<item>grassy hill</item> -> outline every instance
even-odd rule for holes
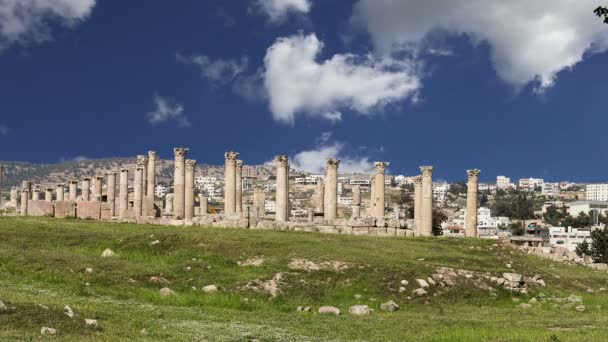
[[[608,336],[608,298],[602,288],[608,287],[608,274],[573,265],[560,264],[523,254],[485,240],[417,238],[391,239],[306,233],[204,228],[165,227],[106,223],[89,221],[24,218],[0,218],[0,298],[9,308],[0,312],[0,340],[21,341],[39,339],[41,327],[57,328],[57,340],[266,341],[392,341],[415,340],[454,341],[602,341]],[[531,277],[537,274],[547,285],[530,284],[527,294],[513,293],[485,278],[501,276],[503,272],[516,272]],[[433,276],[437,284],[427,288],[424,296],[413,295],[417,280]],[[375,310],[370,316],[355,316],[348,313],[348,307],[362,303]],[[469,276],[437,277],[439,267],[470,271]],[[317,309],[325,304],[341,308],[341,316],[318,314]],[[393,299],[401,308],[395,312],[380,311],[380,304]],[[204,293],[200,288],[212,284],[220,288],[216,294]],[[164,286],[176,293],[163,298],[158,292]],[[117,254],[106,259],[99,255],[108,247]],[[99,327],[87,327],[83,319],[97,319]],[[519,306],[533,298],[539,302],[526,309]],[[76,315],[72,319],[63,313],[68,304]],[[298,312],[297,306],[311,306],[312,312]],[[580,298],[582,303],[562,298]]]

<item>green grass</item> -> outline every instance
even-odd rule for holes
[[[0,218],[0,299],[12,309],[0,314],[0,340],[21,341],[39,339],[41,326],[58,329],[57,340],[81,341],[85,340],[242,341],[351,341],[355,340],[376,341],[603,341],[608,335],[608,296],[597,289],[608,286],[608,274],[579,266],[560,264],[493,245],[493,241],[443,238],[379,238],[303,233],[191,227],[165,227],[42,218]],[[531,276],[540,273],[548,286],[532,287],[526,296],[499,290],[492,296],[463,277],[455,287],[431,287],[427,296],[419,298],[412,295],[416,278],[425,278],[433,274],[439,265],[499,275],[511,271]],[[549,296],[565,297],[573,294],[583,296],[586,312],[542,302],[528,310],[519,309],[512,298],[517,297],[524,303],[541,292]],[[350,268],[339,272],[331,270],[312,271],[292,270],[287,266],[294,257],[316,261],[338,261],[350,263]],[[269,280],[280,271],[284,275],[277,298],[243,289],[250,280]],[[348,306],[365,303],[376,310],[371,316],[357,317],[348,314]],[[321,305],[334,305],[344,313],[338,317],[320,315],[315,312]],[[388,313],[379,310],[380,303],[393,299],[401,306],[400,312]],[[261,255],[266,261],[260,266],[239,266],[237,262]],[[221,292],[211,295],[202,293],[200,287],[216,284]],[[161,276],[171,281],[166,286],[147,281],[152,276]],[[159,288],[170,287],[177,295],[165,298],[160,297]],[[98,319],[100,328],[89,328],[84,325],[84,318]],[[72,320],[63,314],[64,305],[69,305],[77,315]],[[101,258],[100,254],[108,247],[118,254],[112,258]],[[313,306],[313,313],[296,312],[296,306]],[[401,279],[409,280],[406,293],[398,293]],[[590,288],[596,290],[592,295],[585,292]],[[513,271],[505,268],[512,261]],[[89,266],[94,273],[84,273]]]

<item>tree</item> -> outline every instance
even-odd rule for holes
[[[488,196],[486,192],[483,192],[480,199],[480,206],[482,207],[486,205],[487,205],[488,201]]]
[[[510,223],[509,228],[514,236],[521,236],[525,234],[524,222],[520,221],[516,221],[518,222],[514,222]]]
[[[467,192],[467,185],[463,182],[458,182],[460,183],[455,183],[451,184],[448,190],[448,193],[452,194],[458,196],[456,195],[462,194],[466,194]]]
[[[590,246],[586,239],[581,243],[579,243],[576,247],[575,251],[576,253],[579,257],[583,257],[591,254],[590,250]]]
[[[602,229],[597,229],[591,232],[591,237],[592,241],[590,253],[593,258],[594,262],[599,263],[608,263],[608,228],[604,228]]]
[[[595,15],[599,17],[604,17],[604,23],[607,23],[608,25],[608,8],[607,8],[603,6],[598,6],[594,11]]]
[[[433,208],[432,215],[432,233],[434,236],[438,236],[443,235],[443,231],[441,225],[443,222],[447,221],[448,217],[447,216],[443,210],[437,208]]]

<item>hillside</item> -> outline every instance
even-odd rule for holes
[[[87,221],[25,218],[0,218],[0,300],[8,307],[0,310],[0,340],[21,341],[39,339],[42,326],[55,328],[59,340],[264,341],[392,341],[415,340],[465,341],[602,341],[608,333],[607,273],[532,257],[487,240],[435,238],[380,238],[250,230],[148,226]],[[526,276],[514,292],[507,289],[509,282],[503,284],[506,271]],[[370,315],[356,316],[349,313],[349,307],[358,304],[367,305],[374,310]],[[341,316],[318,313],[318,308],[325,305],[340,308]],[[382,311],[380,305],[394,300],[401,308],[394,312]],[[422,295],[412,293],[420,288],[417,278],[431,283]],[[201,288],[216,284],[217,293],[204,293]],[[158,290],[166,287],[175,293],[164,298]],[[101,253],[109,247],[116,256],[102,258]],[[84,319],[97,319],[98,327],[86,326]],[[74,311],[72,319],[64,313],[66,304]],[[311,308],[310,312],[297,310],[298,306]]]

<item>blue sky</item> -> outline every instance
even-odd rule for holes
[[[415,174],[419,165],[434,165],[436,179],[465,180],[467,168],[481,168],[481,180],[494,180],[497,175],[591,182],[607,180],[608,149],[604,148],[608,119],[603,99],[608,92],[608,79],[603,71],[607,63],[608,27],[592,14],[596,2],[567,0],[534,2],[515,0],[498,8],[489,1],[473,0],[455,9],[449,1],[327,0],[198,0],[164,1],[44,0],[8,0],[0,8],[0,60],[0,160],[52,162],[79,157],[96,158],[142,154],[151,149],[159,151],[162,158],[172,158],[173,146],[187,146],[198,163],[222,164],[224,151],[236,149],[247,164],[263,163],[282,153],[291,156],[292,164],[318,172],[327,157],[342,158],[344,170],[368,170],[373,161],[389,161],[391,174]]]

